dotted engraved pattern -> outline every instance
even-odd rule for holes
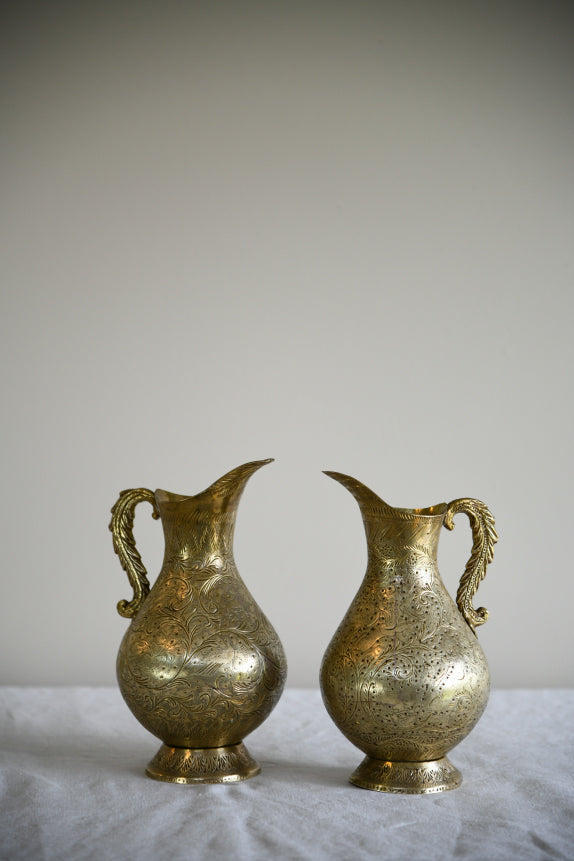
[[[461,774],[446,758],[438,762],[421,763],[383,762],[367,758],[351,777],[351,781],[355,784],[380,791],[390,791],[395,793],[414,794],[438,792],[454,788],[461,783]]]
[[[236,744],[266,718],[281,695],[286,675],[286,661],[279,638],[241,580],[233,559],[232,542],[237,503],[242,487],[256,465],[249,464],[234,470],[198,497],[178,497],[158,491],[156,495],[166,536],[166,554],[160,575],[124,637],[118,656],[117,668],[120,690],[137,719],[168,746],[191,748],[212,748]]]
[[[469,733],[483,712],[489,694],[489,674],[485,657],[478,641],[443,585],[436,562],[438,539],[446,506],[436,515],[419,515],[402,510],[398,519],[386,510],[374,517],[372,499],[369,495],[370,511],[363,512],[369,550],[369,562],[364,581],[326,652],[321,671],[321,686],[326,707],[337,726],[359,748],[376,759],[409,762],[440,759]],[[361,505],[361,486],[356,483],[350,488]]]

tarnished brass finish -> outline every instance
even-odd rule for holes
[[[321,669],[321,688],[327,711],[344,735],[367,755],[349,780],[363,788],[402,793],[426,793],[453,789],[461,783],[461,775],[445,755],[469,733],[483,713],[489,694],[489,673],[486,659],[473,630],[489,616],[485,608],[474,609],[471,602],[490,561],[497,538],[491,513],[482,502],[466,498],[424,509],[399,509],[391,507],[359,481],[340,473],[326,472],[355,495],[363,517],[368,546],[368,563],[364,581],[325,653]],[[436,562],[440,527],[453,528],[453,516],[461,511],[469,515],[474,545],[457,594],[458,608],[443,585]]]
[[[112,509],[111,528],[114,548],[135,592],[132,600],[119,601],[118,612],[132,620],[118,653],[117,672],[120,690],[130,709],[143,726],[165,743],[145,771],[155,779],[179,783],[219,783],[243,780],[258,773],[259,767],[242,744],[242,739],[264,721],[279,699],[286,679],[286,659],[279,638],[243,583],[234,562],[232,544],[238,502],[248,478],[270,459],[238,466],[197,496],[182,496],[161,490],[138,489],[123,491]],[[151,503],[155,517],[162,519],[165,541],[164,564],[152,589],[133,538],[134,507],[143,500]]]

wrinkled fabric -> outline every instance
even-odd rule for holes
[[[464,775],[461,788],[446,793],[406,796],[366,791],[348,784],[348,777],[363,757],[331,723],[317,691],[287,690],[272,715],[245,743],[262,767],[261,775],[234,785],[185,786],[156,782],[146,777],[143,769],[160,745],[133,718],[116,689],[101,688],[0,688],[0,859],[54,861],[193,859],[381,859],[472,860],[574,859],[574,691],[493,691],[487,710],[475,729],[449,756]]]

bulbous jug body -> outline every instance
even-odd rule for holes
[[[248,477],[268,460],[239,466],[197,496],[183,496],[158,490],[153,493],[144,489],[123,492],[113,509],[112,529],[116,551],[134,586],[134,600],[119,602],[119,614],[133,618],[120,646],[117,662],[117,676],[122,696],[139,722],[165,743],[145,771],[155,779],[184,783],[231,782],[254,776],[260,769],[241,741],[267,717],[279,699],[286,679],[286,660],[279,637],[241,579],[233,557],[233,535],[238,502]],[[151,591],[131,533],[135,505],[143,500],[150,502],[164,529],[165,553],[162,569]]]
[[[363,788],[406,793],[434,792],[457,787],[462,777],[445,755],[469,733],[482,714],[489,696],[489,672],[486,659],[473,628],[487,618],[485,609],[473,610],[471,600],[491,556],[496,536],[492,516],[480,501],[465,499],[424,509],[396,509],[386,504],[370,490],[349,476],[328,472],[354,494],[362,511],[368,546],[368,565],[363,583],[325,653],[321,669],[321,688],[327,711],[344,735],[367,755],[350,780]],[[452,516],[460,510],[470,515],[475,546],[459,590],[457,607],[444,586],[437,567],[438,538],[442,525],[452,528]]]

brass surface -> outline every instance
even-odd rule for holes
[[[181,783],[225,783],[252,777],[260,768],[243,747],[242,739],[264,721],[280,698],[286,678],[286,659],[279,638],[243,583],[233,559],[233,536],[238,503],[248,478],[269,460],[240,465],[197,496],[183,496],[159,490],[138,489],[123,491],[112,509],[111,531],[115,550],[134,590],[133,599],[119,601],[118,613],[132,619],[118,652],[117,673],[120,690],[131,711],[143,726],[165,743],[149,765],[146,773],[155,779]],[[133,537],[134,509],[140,501],[151,503],[154,517],[161,519],[164,531],[165,553],[162,569],[152,589]]]
[[[404,794],[419,794],[434,793],[453,789],[459,786],[462,780],[461,773],[450,762],[446,756],[437,761],[415,762],[389,762],[367,756],[356,770],[350,777],[350,782],[362,788]]]
[[[163,745],[146,768],[146,774],[154,779],[166,782],[189,784],[198,783],[230,783],[247,779],[259,773],[261,768],[248,752],[243,743],[214,748],[203,748],[190,749]]]
[[[381,791],[417,793],[435,792],[458,787],[462,777],[445,755],[469,733],[483,713],[489,694],[489,670],[474,629],[489,616],[485,608],[474,609],[471,602],[490,561],[497,537],[493,517],[483,503],[466,498],[424,509],[399,509],[391,507],[359,481],[340,473],[326,472],[354,494],[362,513],[368,545],[368,563],[364,580],[326,651],[321,668],[321,689],[328,713],[345,736],[368,756],[350,778],[356,785]],[[442,526],[452,530],[454,514],[467,513],[473,533],[472,553],[461,580],[456,605],[442,583],[437,564],[438,539]]]

